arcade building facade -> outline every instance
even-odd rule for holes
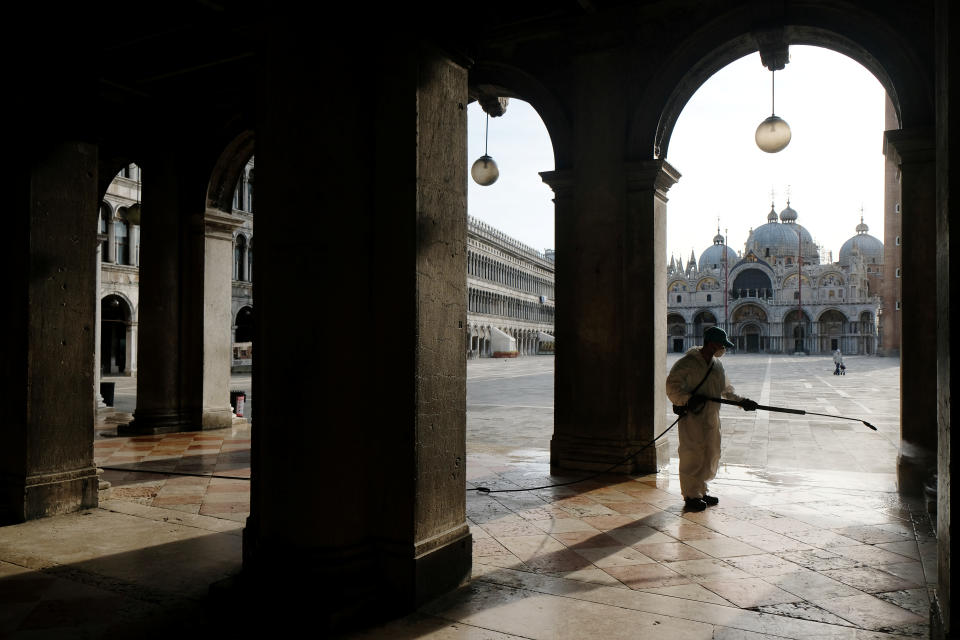
[[[884,248],[882,242],[868,233],[869,229],[862,219],[856,227],[856,233],[843,244],[836,262],[822,256],[809,231],[796,222],[798,213],[788,205],[778,216],[772,204],[765,225],[752,229],[741,253],[727,245],[719,232],[697,262],[692,254],[684,267],[682,260],[671,258],[667,268],[667,352],[683,352],[702,341],[703,330],[712,325],[723,326],[740,352],[793,353],[830,353],[838,349],[845,354],[876,354],[878,349],[877,318],[883,274]]]

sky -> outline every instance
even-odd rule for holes
[[[667,159],[683,176],[668,192],[667,255],[688,259],[692,248],[697,258],[711,243],[719,224],[731,247],[742,253],[750,229],[766,223],[772,195],[777,212],[785,208],[788,192],[799,223],[809,230],[817,243],[837,261],[840,246],[854,234],[862,210],[871,234],[883,241],[884,160],[882,155],[885,91],[873,75],[854,60],[820,47],[792,46],[790,64],[776,74],[776,113],[792,127],[792,141],[783,151],[770,155],[758,149],[753,138],[757,125],[771,113],[771,73],[762,66],[756,52],[730,64],[705,82],[684,107],[671,137]],[[504,117],[490,118],[489,153],[499,165],[500,179],[487,188],[468,180],[468,213],[536,249],[554,248],[553,195],[537,174],[554,168],[550,136],[535,110],[523,101],[512,99]],[[485,115],[475,101],[468,108],[468,160],[470,164],[483,154]]]

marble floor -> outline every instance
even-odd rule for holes
[[[900,499],[895,486],[899,403],[897,362],[881,358],[847,358],[848,376],[834,378],[828,357],[728,356],[723,362],[740,392],[762,403],[865,418],[880,429],[875,434],[853,421],[723,408],[724,442],[722,470],[710,490],[721,502],[701,513],[683,513],[674,460],[660,473],[636,477],[604,476],[570,486],[532,491],[480,494],[474,488],[515,489],[580,478],[550,475],[548,453],[553,417],[551,357],[469,362],[467,518],[473,535],[474,573],[471,582],[402,619],[351,634],[357,638],[678,638],[750,639],[817,638],[871,640],[926,637],[930,586],[936,583],[936,541],[923,507]],[[249,424],[222,431],[118,439],[106,424],[99,429],[94,454],[111,486],[99,509],[0,528],[0,637],[143,637],[170,624],[188,628],[208,624],[200,607],[208,585],[239,569],[242,525],[249,511]]]

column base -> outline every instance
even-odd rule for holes
[[[230,613],[247,604],[259,610],[268,610],[288,621],[308,623],[312,633],[324,637],[330,634],[358,628],[407,614],[433,598],[456,589],[469,579],[472,566],[472,537],[466,522],[441,536],[448,541],[417,557],[409,546],[378,542],[346,547],[293,551],[285,544],[258,544],[253,548],[250,519],[244,532],[244,569],[239,575],[211,585],[209,601],[216,610]],[[302,588],[305,581],[311,588]]]
[[[151,412],[136,410],[134,414],[134,420],[126,424],[120,424],[117,431],[119,436],[154,435],[169,433],[198,430],[198,427],[192,424],[181,411]]]
[[[918,497],[924,496],[925,488],[937,470],[934,457],[925,453],[910,456],[900,452],[897,463],[897,482],[898,492],[903,495]]]
[[[0,526],[97,507],[98,503],[98,479],[96,467],[90,466],[74,470],[54,473],[38,474],[24,477],[10,475],[0,476]]]
[[[649,441],[608,440],[578,436],[555,436],[551,439],[551,469],[602,471],[646,445]],[[629,461],[612,469],[610,473],[620,473],[635,475],[655,473],[669,464],[669,440],[665,437],[648,447]]]
[[[206,408],[202,411],[200,423],[203,430],[230,428],[233,423],[233,414],[232,408],[229,404],[224,407],[214,409]]]

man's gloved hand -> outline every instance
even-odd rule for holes
[[[744,398],[741,402],[741,407],[746,411],[755,411],[758,407],[758,403],[752,400]]]
[[[693,395],[688,401],[686,407],[688,411],[694,413],[698,413],[701,411],[707,400],[706,397],[699,395]]]

